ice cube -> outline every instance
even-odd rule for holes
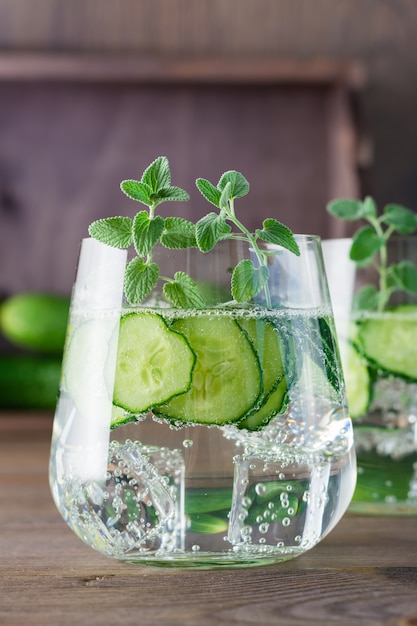
[[[127,440],[123,445],[116,441],[111,442],[109,449],[108,468],[105,482],[91,482],[78,485],[72,493],[73,504],[71,514],[68,521],[73,528],[89,545],[110,556],[122,557],[135,550],[143,552],[163,548],[171,549],[180,541],[181,513],[182,505],[180,496],[183,486],[181,463],[176,453],[164,449],[146,448],[139,443]],[[166,529],[175,529],[170,534]]]
[[[309,486],[308,474],[305,467],[298,467],[293,459],[269,455],[261,456],[239,455],[234,458],[235,471],[232,504],[229,520],[228,541],[235,546],[261,545],[284,546],[296,546],[300,540],[305,513],[306,503]]]

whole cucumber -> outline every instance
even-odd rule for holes
[[[61,372],[61,361],[57,358],[43,356],[20,354],[0,354],[0,409],[53,409],[56,403],[59,387]]]
[[[25,348],[47,353],[62,353],[64,347],[69,308],[69,298],[52,294],[32,293],[28,292],[14,295],[5,300],[0,309],[0,329],[5,338],[14,345]]]

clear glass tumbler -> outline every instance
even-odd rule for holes
[[[134,563],[173,567],[241,567],[287,560],[310,550],[334,527],[347,508],[354,490],[356,466],[351,421],[348,413],[320,242],[317,237],[295,236],[302,254],[298,257],[280,247],[265,243],[269,273],[268,283],[250,303],[239,304],[231,299],[230,269],[254,254],[243,241],[222,241],[207,255],[195,249],[175,251],[155,247],[154,256],[164,276],[183,270],[196,281],[207,305],[185,310],[173,307],[158,290],[139,306],[127,304],[122,293],[127,252],[111,248],[92,239],[83,240],[72,300],[61,387],[54,423],[50,463],[50,485],[58,510],[74,532],[89,546],[110,557]]]
[[[351,239],[323,241],[323,248],[345,376],[350,413],[353,421],[358,468],[357,486],[350,507],[351,511],[363,514],[394,515],[417,515],[417,299],[395,282],[395,273],[386,273],[386,287],[391,294],[387,303],[381,311],[374,307],[367,307],[364,298],[360,303],[354,299],[360,288],[371,285],[381,290],[380,277],[374,266],[359,269],[349,258]],[[417,265],[417,238],[409,236],[392,238],[387,243],[387,267],[409,261]],[[415,280],[403,274],[400,281]]]

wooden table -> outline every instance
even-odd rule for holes
[[[107,559],[84,545],[69,529],[56,511],[49,492],[47,470],[52,416],[0,416],[0,624],[5,626],[118,625],[128,626],[189,625],[267,625],[304,626],[308,624],[324,626],[378,625],[417,626],[417,518],[382,518],[347,515],[323,542],[307,554],[286,563],[249,569],[207,571],[201,570],[168,570],[130,565]]]

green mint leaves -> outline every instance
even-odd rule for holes
[[[179,271],[175,273],[174,280],[165,283],[163,289],[165,295],[169,301],[179,308],[196,308],[200,309],[205,307],[205,301],[198,288],[196,283],[188,274]]]
[[[266,304],[270,306],[269,292],[267,288],[269,273],[267,262],[267,253],[261,250],[257,244],[258,239],[284,247],[297,255],[301,253],[291,230],[273,218],[269,218],[263,222],[263,229],[257,229],[254,234],[249,232],[236,216],[234,204],[235,199],[247,195],[249,191],[249,183],[242,174],[233,170],[223,173],[216,187],[208,180],[200,178],[195,181],[200,192],[208,201],[219,209],[219,213],[211,212],[196,223],[196,238],[199,249],[203,252],[209,252],[221,239],[238,239],[246,241],[255,254],[258,262],[257,266],[250,260],[241,261],[232,272],[232,297],[238,302],[243,302],[253,299],[264,289]],[[237,232],[232,232],[231,223],[235,228]]]
[[[136,257],[126,266],[124,289],[125,287],[125,294],[128,301],[133,304],[142,302],[156,285],[160,274],[158,265],[150,261],[145,261],[140,257]]]
[[[207,201],[218,209],[207,214],[195,224],[180,217],[163,217],[155,214],[156,206],[167,201],[189,201],[188,192],[171,184],[171,173],[167,157],[158,157],[145,170],[140,180],[123,180],[120,186],[125,196],[148,207],[137,212],[133,219],[121,216],[100,219],[92,223],[89,228],[90,236],[112,247],[127,249],[133,245],[137,255],[127,265],[125,276],[125,296],[131,304],[138,304],[148,296],[159,280],[164,280],[163,291],[165,296],[174,306],[184,308],[203,308],[206,304],[195,281],[183,272],[176,272],[173,279],[160,276],[159,266],[153,261],[153,250],[157,242],[170,249],[183,249],[195,247],[205,254],[213,249],[218,242],[225,239],[239,239],[247,242],[254,255],[254,260],[242,260],[233,270],[231,282],[232,296],[237,302],[248,302],[264,291],[264,301],[270,305],[268,286],[269,273],[268,264],[268,253],[259,249],[258,240],[278,245],[299,256],[300,252],[292,231],[272,217],[263,222],[263,228],[251,234],[235,215],[234,200],[249,194],[249,183],[241,173],[231,170],[224,173],[216,186],[201,177],[197,179],[196,186]]]
[[[89,226],[89,235],[104,243],[116,248],[128,248],[133,244],[138,256],[132,259],[127,266],[125,276],[125,296],[131,304],[140,303],[148,296],[160,278],[159,266],[152,261],[152,250],[159,241],[166,247],[174,249],[188,248],[196,245],[194,224],[186,220],[178,218],[164,218],[155,214],[155,208],[164,201],[189,201],[189,194],[177,186],[171,186],[171,173],[167,157],[159,157],[145,169],[140,181],[126,180],[121,183],[121,189],[128,197],[146,206],[148,210],[141,210],[132,219],[125,217],[113,217],[97,220]],[[195,307],[202,299],[195,284],[189,283],[181,287],[181,301],[184,305]],[[178,301],[178,297],[172,296]]]
[[[368,196],[363,201],[348,199],[340,199],[330,202],[327,206],[328,213],[340,219],[352,221],[359,220],[365,220],[367,224],[359,228],[354,235],[350,252],[350,258],[360,267],[374,266],[379,276],[379,288],[369,285],[362,288],[355,296],[354,308],[358,310],[383,310],[387,305],[391,295],[394,291],[403,290],[411,294],[417,295],[417,267],[412,263],[405,260],[388,266],[387,255],[387,242],[394,233],[405,235],[411,234],[417,230],[417,214],[399,204],[389,204],[384,207],[382,214],[378,216],[376,204],[373,199]]]
[[[141,181],[131,180],[122,181],[120,186],[122,191],[130,198],[144,204],[150,208],[153,217],[153,210],[161,203],[165,201],[189,201],[189,194],[179,187],[171,186],[171,175],[169,163],[167,157],[159,157],[149,165],[142,175]]]
[[[110,218],[100,219],[92,223],[89,228],[89,232],[90,236],[110,246],[122,249],[127,248],[131,245],[133,240],[132,229],[132,220],[127,217],[112,217]]]

